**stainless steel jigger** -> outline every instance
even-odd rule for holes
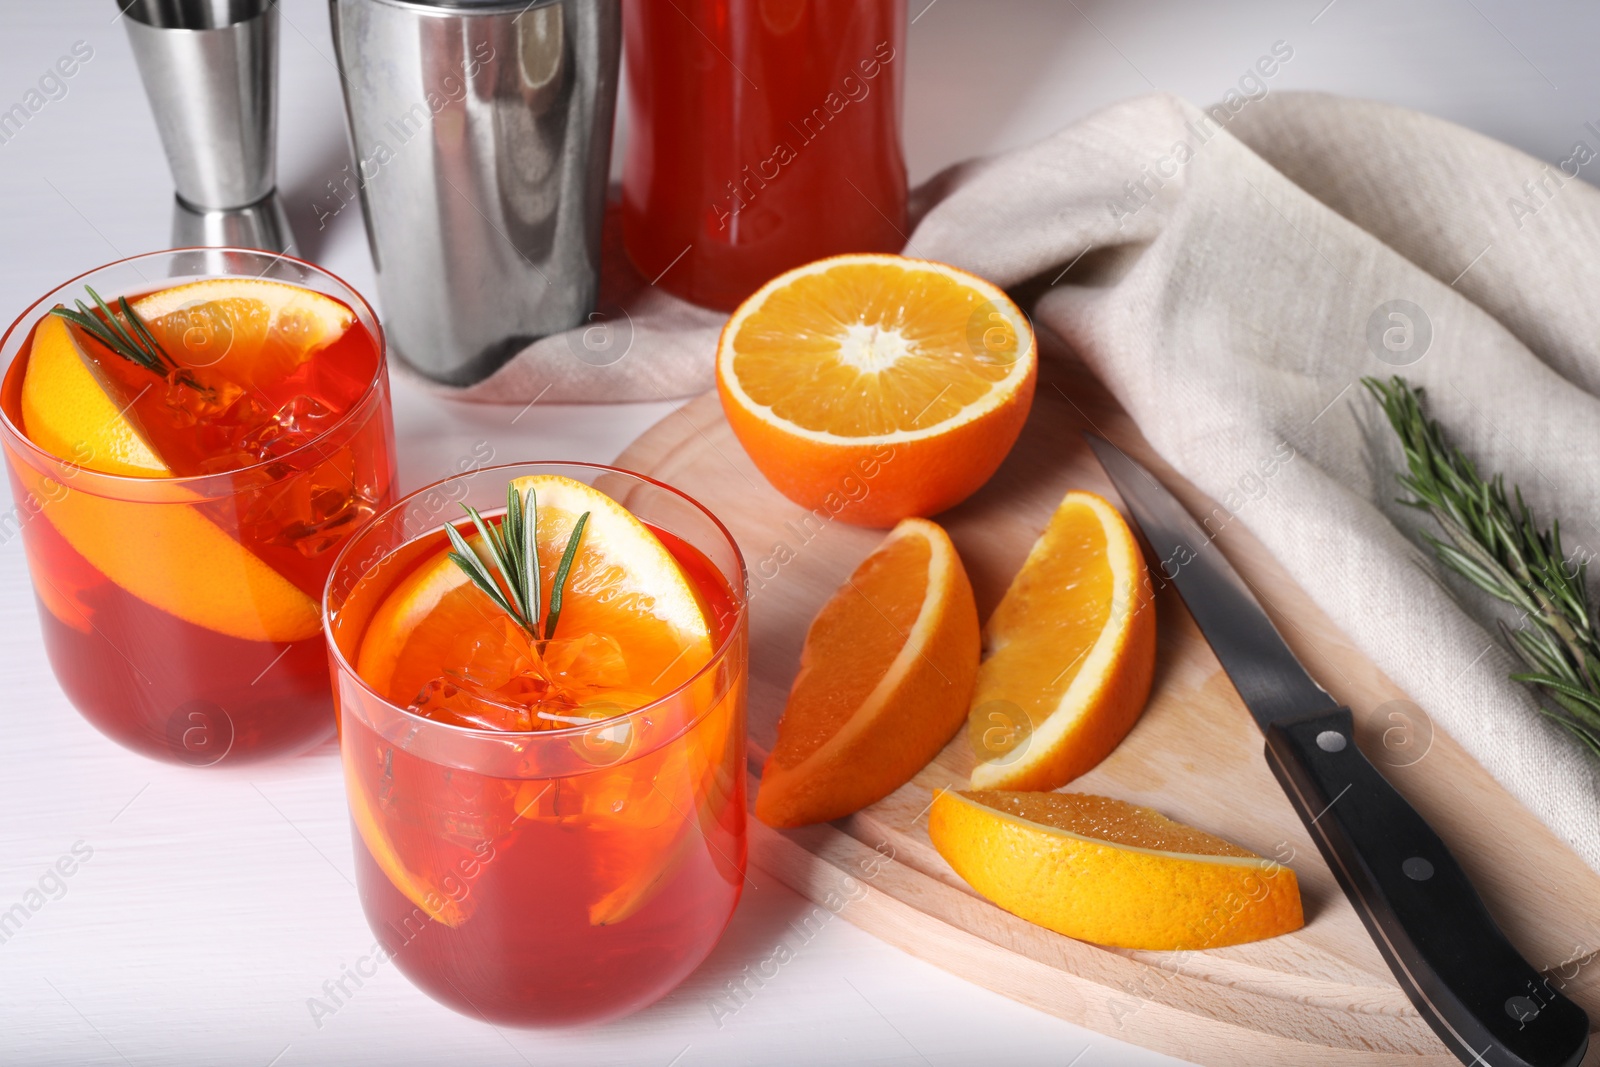
[[[275,0],[117,0],[176,184],[173,230],[174,246],[233,246],[285,252],[293,246],[293,233],[275,189],[275,136],[278,12]]]

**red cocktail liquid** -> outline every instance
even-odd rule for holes
[[[383,953],[428,994],[468,1015],[512,1025],[562,1025],[612,1018],[637,1009],[671,989],[702,961],[724,929],[740,893],[745,863],[743,626],[727,582],[705,555],[681,539],[652,526],[708,605],[715,647],[726,651],[730,636],[739,648],[717,658],[712,668],[657,704],[591,728],[504,735],[501,774],[466,767],[473,755],[497,749],[492,733],[422,723],[389,707],[337,666],[343,748],[360,894]],[[359,647],[372,614],[395,586],[444,546],[442,533],[405,544],[332,603],[331,637],[349,659]],[[537,764],[569,773],[503,773]]]
[[[113,478],[42,457],[9,436],[5,442],[13,495],[37,595],[47,654],[66,695],[92,724],[123,745],[150,756],[197,765],[237,762],[300,750],[332,731],[333,709],[320,628],[289,641],[249,640],[189,621],[134,594],[89,562],[64,535],[65,523],[85,521],[57,503],[73,495],[108,500],[129,523],[121,532],[127,568],[145,568],[146,540],[165,524],[142,525],[160,509],[194,509],[316,605],[340,543],[392,500],[393,448],[387,389],[378,341],[357,316],[341,337],[283,375],[264,374],[242,387],[229,385],[205,394],[207,402],[84,339],[112,395],[125,411],[176,477],[209,476],[190,489],[164,479]],[[9,425],[27,433],[20,398],[36,325],[5,375],[0,397]],[[219,374],[201,366],[198,379],[219,386]]]

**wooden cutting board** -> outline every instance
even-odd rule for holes
[[[1158,596],[1159,659],[1152,698],[1139,724],[1104,764],[1069,787],[1141,803],[1294,867],[1300,878],[1307,918],[1303,931],[1268,941],[1204,952],[1166,953],[1100,948],[1035,927],[976,896],[947,866],[927,839],[926,814],[934,789],[965,786],[973,760],[964,731],[913,781],[882,802],[836,823],[779,833],[751,819],[752,861],[797,891],[893,945],[982,985],[1102,1033],[1206,1065],[1456,1063],[1402,994],[1264,762],[1261,736],[1176,594],[1169,588]],[[1549,979],[1600,1021],[1600,880],[1350,644],[1247,530],[1249,503],[1217,534],[1222,551],[1258,590],[1297,655],[1336,698],[1356,710],[1359,744],[1453,847],[1511,940]],[[713,393],[668,416],[627,448],[617,463],[681,487],[719,516],[738,540],[751,573],[751,679],[749,703],[751,796],[796,667],[806,627],[818,608],[883,535],[818,518],[771,489],[738,446]],[[1032,416],[1015,450],[991,482],[971,500],[940,517],[968,566],[982,619],[989,616],[1061,496],[1074,487],[1117,497],[1079,434],[1093,428],[1144,462],[1200,516],[1214,507],[1156,458],[1129,418],[1079,364],[1057,359],[1044,365]]]

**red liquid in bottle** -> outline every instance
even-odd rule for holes
[[[632,121],[624,168],[623,235],[629,255],[644,277],[695,303],[730,310],[776,274],[818,258],[849,252],[894,252],[905,243],[907,187],[899,130],[905,22],[902,0],[625,0],[625,50]]]

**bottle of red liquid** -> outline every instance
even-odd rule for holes
[[[902,0],[624,0],[624,46],[631,120],[624,175],[623,233],[629,255],[644,277],[695,303],[728,310],[782,271],[827,255],[861,251],[898,251],[905,245],[907,189],[900,129],[906,19]]]

